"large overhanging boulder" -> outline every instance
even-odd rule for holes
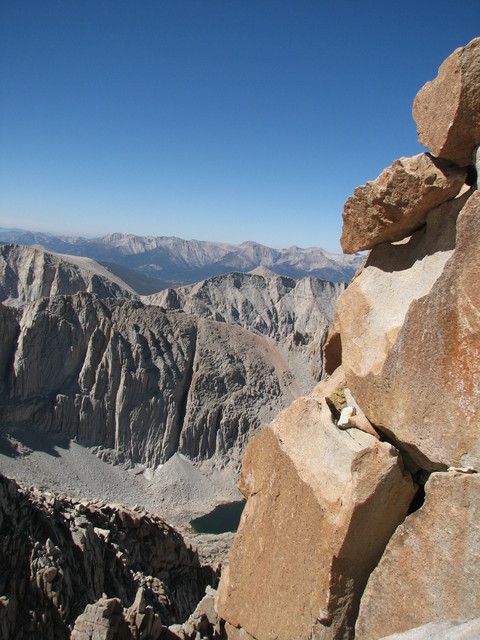
[[[390,536],[405,516],[415,490],[411,477],[404,469],[396,449],[357,429],[341,430],[334,424],[324,396],[343,390],[343,374],[340,370],[310,396],[296,401],[272,423],[251,440],[244,455],[240,487],[247,499],[239,530],[232,547],[228,568],[222,573],[218,605],[219,615],[229,623],[232,637],[244,637],[245,632],[256,638],[286,640],[294,638],[351,638],[361,595],[369,575],[377,563]],[[242,628],[242,635],[234,634],[231,627]]]
[[[480,529],[478,525],[480,518],[480,475],[469,475],[453,471],[448,473],[434,473],[426,485],[426,498],[423,507],[411,515],[398,528],[391,540],[378,566],[369,579],[362,601],[356,628],[356,640],[373,640],[431,622],[437,623],[452,620],[471,620],[480,616],[480,592],[478,588],[478,578],[480,570]],[[466,637],[477,638],[478,634]],[[460,634],[451,637],[460,638]]]
[[[456,49],[442,64],[435,79],[425,84],[416,97],[413,106],[413,117],[417,124],[417,130],[420,143],[429,148],[433,155],[450,160],[462,166],[471,164],[473,151],[480,141],[480,38],[475,38],[465,47]]]
[[[347,254],[371,248],[381,243],[398,241],[410,235],[424,223],[428,212],[438,205],[455,197],[463,186],[467,177],[467,171],[447,162],[433,158],[427,154],[420,154],[413,157],[395,160],[392,165],[384,170],[376,180],[356,188],[353,195],[346,201],[343,212],[343,227],[341,239],[342,250]]]

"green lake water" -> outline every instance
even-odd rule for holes
[[[209,534],[218,534],[228,532],[234,532],[237,530],[242,512],[246,502],[244,501],[223,504],[218,506],[211,512],[205,515],[190,521],[190,524],[196,533]]]

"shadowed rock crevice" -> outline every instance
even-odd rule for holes
[[[20,320],[21,314],[16,310],[8,308],[0,303],[0,329],[1,333],[0,350],[0,391],[4,398],[7,397],[11,387],[11,381],[16,350],[20,333]]]
[[[468,186],[478,187],[477,182],[478,177],[477,172],[475,165],[469,165],[467,168],[467,177],[465,183]]]
[[[407,517],[420,509],[423,505],[425,501],[425,490],[424,483],[422,484],[417,482],[418,488],[412,501],[409,507]]]
[[[166,445],[165,452],[165,457],[168,458],[179,449],[180,441],[184,427],[186,418],[194,374],[195,369],[197,365],[196,362],[198,346],[198,328],[195,326],[192,338],[192,349],[188,360],[185,367],[184,379],[178,387],[178,395],[177,402],[179,407],[176,427],[175,432],[171,434]]]
[[[427,477],[430,473],[435,471],[442,472],[447,470],[447,465],[430,459],[424,455],[420,448],[404,442],[396,437],[394,432],[382,426],[384,425],[372,424],[378,434],[382,442],[387,442],[398,450],[401,456],[406,469],[415,477]]]

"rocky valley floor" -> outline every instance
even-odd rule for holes
[[[218,535],[200,535],[195,533],[189,524],[192,519],[210,512],[219,504],[241,500],[242,496],[236,487],[235,475],[231,470],[211,471],[206,467],[202,470],[193,465],[184,455],[177,454],[155,470],[140,465],[116,464],[103,460],[101,456],[107,457],[110,452],[87,448],[63,436],[19,429],[14,433],[0,435],[0,473],[27,487],[33,486],[37,489],[86,500],[100,501],[106,504],[119,504],[130,508],[141,506],[145,511],[157,515],[171,524],[196,548],[204,561],[216,566],[225,561],[233,535],[229,533]]]

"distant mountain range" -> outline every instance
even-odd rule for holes
[[[349,281],[363,261],[361,256],[339,255],[314,247],[303,249],[295,246],[278,250],[250,241],[238,245],[206,241],[186,240],[174,237],[135,236],[116,233],[93,239],[75,236],[59,236],[16,229],[0,228],[0,244],[12,243],[43,248],[53,252],[91,258],[101,263],[140,293],[146,294],[163,289],[169,284],[189,284],[211,277],[234,271],[247,272],[261,266],[269,269],[277,274],[297,279],[310,276],[334,282]],[[139,278],[140,274],[150,280],[141,279],[135,285],[128,278]],[[139,275],[134,276],[132,271]]]

